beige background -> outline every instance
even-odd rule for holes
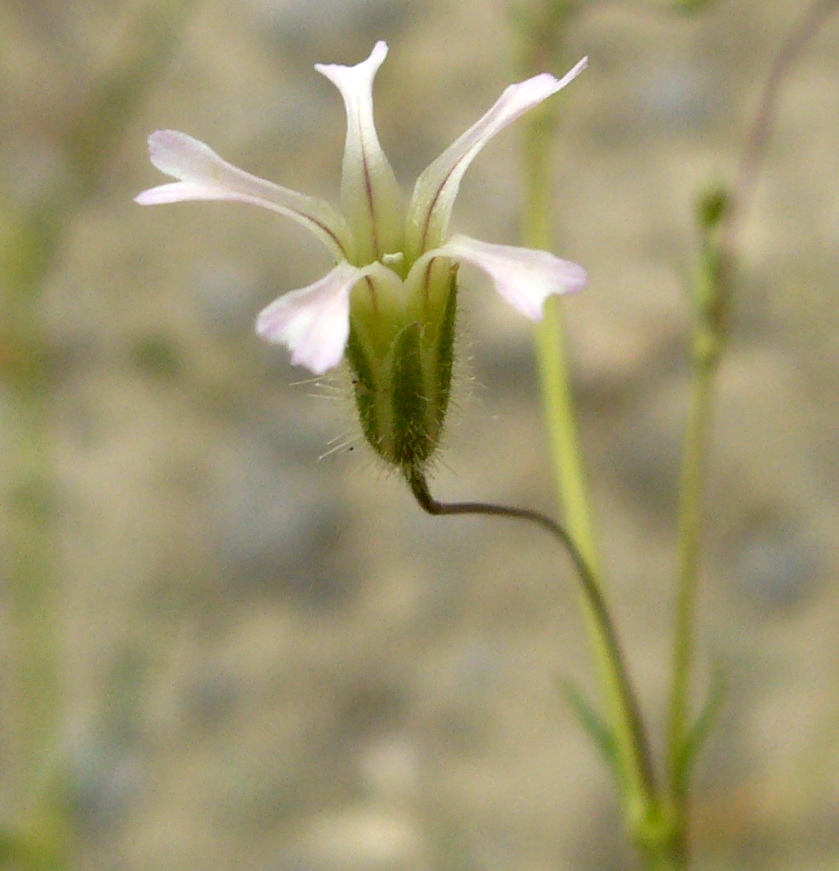
[[[304,5],[285,0],[197,3],[173,57],[117,145],[100,192],[64,218],[64,244],[38,305],[52,356],[51,439],[62,508],[58,525],[66,716],[63,732],[84,869],[337,871],[631,868],[607,774],[556,689],[563,676],[587,683],[589,669],[568,562],[540,533],[498,521],[426,519],[398,480],[382,472],[364,448],[321,455],[355,428],[340,376],[317,385],[252,334],[253,317],[276,294],[309,283],[327,267],[326,254],[302,230],[270,213],[225,203],[139,208],[130,197],[163,179],[147,162],[144,137],[157,127],[187,130],[244,168],[301,191],[337,198],[344,120],[338,93],[312,69],[314,62],[359,62],[379,37],[391,44],[375,90],[380,137],[405,186],[513,80],[508,22],[502,2],[345,0]],[[754,209],[750,213],[731,344],[721,375],[701,612],[701,690],[714,662],[728,675],[728,701],[700,767],[696,819],[699,868],[834,868],[839,847],[839,626],[836,397],[839,384],[839,22],[832,21],[789,77]],[[730,178],[768,66],[800,9],[791,0],[723,0],[696,17],[660,13],[651,3],[591,4],[568,28],[566,67],[588,53],[591,67],[565,92],[557,155],[557,252],[587,267],[591,286],[567,304],[584,436],[613,599],[647,711],[659,725],[666,699],[676,476],[686,398],[688,305],[681,287],[693,263],[691,205],[703,186]],[[494,499],[554,511],[528,326],[475,275],[465,275],[457,407],[434,488],[441,497]],[[5,193],[24,203],[67,169],[55,147],[58,130],[125,47],[141,3],[4,1],[0,8],[0,137]],[[519,201],[516,131],[488,146],[468,172],[455,213],[455,227],[493,242],[516,242]]]

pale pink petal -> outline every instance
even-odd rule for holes
[[[157,186],[142,192],[134,198],[137,203],[143,205],[167,204],[187,201],[208,200],[218,200],[218,194],[214,189],[191,182],[173,182]]]
[[[404,221],[402,211],[402,193],[392,169],[379,143],[374,121],[372,88],[376,73],[387,55],[387,44],[379,40],[367,60],[354,66],[318,64],[315,68],[336,85],[342,95],[347,117],[347,128],[342,170],[341,191],[342,210],[354,232],[357,246],[357,263],[370,262],[390,253],[401,250]]]
[[[286,345],[291,354],[291,363],[302,366],[319,375],[338,365],[342,359],[349,334],[349,316],[350,294],[354,285],[365,272],[344,261],[340,263],[320,280],[304,288],[284,294],[260,312],[256,324],[256,332],[269,342]]]
[[[207,145],[184,133],[171,130],[154,132],[149,138],[150,159],[156,169],[180,181],[159,186],[143,192],[134,199],[137,203],[147,205],[195,200],[222,200],[243,202],[264,207],[289,217],[304,225],[320,238],[338,260],[353,256],[352,235],[342,216],[327,202],[295,192],[254,176],[226,162]]]
[[[584,58],[560,80],[546,72],[508,87],[485,115],[462,135],[425,170],[416,182],[408,210],[406,254],[412,261],[424,251],[439,245],[446,236],[450,215],[464,173],[481,149],[497,134],[527,111],[564,87],[582,72],[588,60]]]
[[[487,243],[457,234],[442,246],[427,253],[413,266],[422,268],[428,258],[442,256],[473,265],[485,272],[492,280],[499,294],[511,305],[531,320],[538,321],[542,316],[544,302],[549,295],[576,291],[582,289],[586,282],[586,272],[581,266],[561,259],[546,251]]]

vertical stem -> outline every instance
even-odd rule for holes
[[[65,866],[68,830],[64,824],[63,801],[55,802],[56,769],[63,698],[59,667],[61,642],[60,604],[54,570],[55,556],[52,521],[54,513],[54,478],[49,441],[47,406],[43,393],[35,386],[29,393],[18,393],[8,398],[8,410],[14,417],[5,428],[3,455],[6,466],[4,481],[8,504],[3,545],[7,555],[6,581],[9,600],[11,651],[13,663],[11,721],[13,732],[9,744],[11,783],[15,800],[16,821],[26,833],[27,848],[58,868]]]
[[[0,274],[4,280],[0,309],[0,381],[3,391],[1,490],[3,498],[3,532],[2,549],[5,592],[8,598],[11,659],[9,725],[11,732],[8,743],[9,794],[27,855],[58,869],[66,864],[67,841],[62,812],[55,801],[55,763],[62,702],[59,670],[60,624],[55,575],[52,519],[54,512],[54,472],[50,448],[46,357],[37,308],[39,284],[56,248],[52,223],[36,213],[23,216],[7,229],[0,253]]]
[[[687,787],[687,779],[683,767],[686,736],[689,730],[688,707],[692,669],[692,659],[701,536],[704,523],[703,494],[707,457],[709,449],[714,379],[720,357],[715,347],[697,338],[694,363],[690,410],[685,433],[679,496],[678,525],[678,583],[675,613],[675,629],[667,749],[668,782],[674,804],[683,818]]]
[[[559,501],[569,529],[578,547],[597,576],[601,573],[597,542],[572,394],[561,299],[549,296],[545,304],[543,318],[536,328],[536,352],[549,444],[559,492]],[[551,217],[554,199],[553,170],[553,145],[557,119],[557,99],[530,111],[526,119],[524,149],[524,208],[522,218],[522,240],[526,247],[551,251],[554,243]],[[547,50],[536,52],[540,61],[546,61]]]
[[[565,339],[565,328],[560,299],[553,297],[546,302],[543,319],[536,327],[535,338],[543,406],[548,432],[549,448],[558,486],[558,496],[570,531],[595,573],[600,577],[600,569],[596,535],[586,482],[586,478],[574,409]]]
[[[82,201],[95,192],[118,139],[161,68],[174,51],[194,0],[159,0],[137,14],[134,27],[128,29],[120,64],[91,89],[84,109],[68,125],[58,142],[73,173],[31,209],[0,200],[0,363],[0,568],[9,611],[11,673],[9,680],[12,697],[7,723],[12,733],[1,763],[11,773],[3,803],[13,809],[14,820],[0,820],[0,852],[18,867],[62,869],[72,861],[72,823],[61,787],[60,729],[62,717],[60,588],[54,570],[55,472],[50,447],[50,376],[39,311],[40,289],[61,246],[63,230]]]
[[[769,71],[733,184],[728,207],[719,227],[710,224],[700,227],[705,235],[702,285],[696,288],[698,308],[694,333],[692,398],[684,445],[678,526],[678,587],[676,604],[671,693],[668,729],[667,764],[669,791],[680,816],[683,839],[685,826],[688,778],[685,755],[690,732],[688,704],[691,680],[696,591],[698,583],[700,539],[703,522],[702,502],[711,417],[714,381],[726,333],[732,265],[737,255],[744,218],[753,198],[759,170],[777,111],[781,86],[787,73],[830,17],[839,9],[839,0],[815,0],[801,14],[782,45]]]
[[[590,580],[599,601],[604,601],[592,509],[590,503],[571,387],[560,300],[551,298],[546,305],[543,320],[537,327],[535,341],[551,456],[557,481],[559,498],[571,538],[590,570]],[[621,793],[629,826],[636,833],[654,813],[655,787],[649,748],[636,698],[617,641],[607,633],[589,595],[581,598],[586,631],[608,711],[608,722],[616,744]],[[551,149],[555,124],[555,108],[542,106],[530,115],[524,154],[525,195],[523,240],[526,245],[546,249],[552,248],[552,192]]]
[[[11,217],[0,245],[0,275],[4,281],[0,306],[0,384],[4,389],[2,467],[0,482],[5,505],[4,542],[4,586],[9,600],[11,647],[14,669],[13,733],[17,742],[13,749],[13,782],[30,784],[38,772],[43,772],[44,747],[53,737],[59,687],[55,638],[57,623],[51,567],[52,553],[49,519],[53,480],[46,428],[47,405],[43,343],[36,312],[37,286],[52,256],[52,244],[38,216]],[[22,811],[24,791],[16,789],[16,806]]]
[[[545,304],[543,320],[537,325],[535,339],[543,403],[548,431],[550,451],[559,490],[559,500],[570,531],[577,545],[596,574],[600,574],[593,515],[590,504],[570,382],[570,374],[565,343],[565,330],[560,298],[549,297]],[[553,103],[533,109],[527,120],[524,150],[524,183],[525,189],[522,238],[525,246],[548,250],[553,249],[553,230],[551,216],[553,197],[551,158],[556,112]]]

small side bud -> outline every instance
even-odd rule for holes
[[[721,187],[716,187],[706,191],[699,196],[696,206],[696,217],[699,227],[706,232],[716,228],[729,211],[730,197],[729,191]]]

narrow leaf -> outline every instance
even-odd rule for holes
[[[583,729],[589,736],[612,772],[619,780],[620,772],[618,761],[617,743],[612,732],[604,721],[576,686],[569,680],[562,680],[561,689],[566,700],[575,714]]]
[[[725,695],[726,683],[724,677],[720,671],[715,671],[707,697],[699,713],[685,737],[678,759],[675,773],[677,790],[681,795],[686,790],[697,755],[705,743],[714,725]]]

